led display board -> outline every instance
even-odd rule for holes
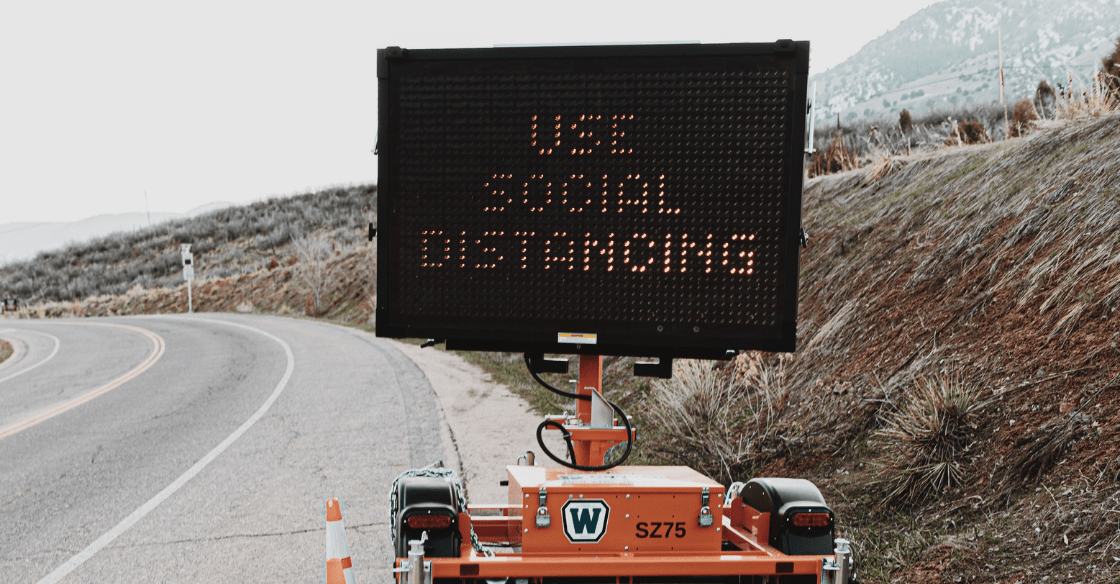
[[[780,41],[773,43],[419,50],[383,49],[378,54],[379,100],[378,284],[377,335],[445,339],[449,348],[510,351],[720,358],[735,350],[790,351],[794,349],[809,43]]]

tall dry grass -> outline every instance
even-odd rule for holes
[[[1120,110],[1120,79],[1099,69],[1088,83],[1076,83],[1071,75],[1065,88],[1060,85],[1056,104],[1056,117],[1060,119],[1075,120],[1093,119],[1109,115]]]
[[[765,360],[760,353],[748,353],[737,358],[730,370],[724,370],[708,361],[682,360],[675,362],[672,379],[653,382],[649,414],[655,424],[658,438],[654,447],[660,454],[708,473],[718,480],[729,482],[741,479],[766,453],[786,396],[784,359]]]

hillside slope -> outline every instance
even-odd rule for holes
[[[174,287],[183,283],[179,244],[191,244],[195,257],[196,275],[201,280],[216,280],[255,272],[274,262],[294,263],[294,240],[328,232],[337,233],[332,242],[336,251],[351,252],[356,245],[365,246],[365,223],[375,220],[376,186],[355,186],[269,200],[207,212],[193,217],[169,221],[134,231],[120,232],[37,254],[33,259],[0,265],[0,298],[17,298],[23,303],[81,300],[94,296],[121,295],[126,292]]]
[[[876,182],[869,169],[815,179],[806,184],[804,226],[813,236],[802,260],[799,351],[784,363],[794,414],[785,420],[786,440],[798,446],[770,464],[769,471],[809,473],[844,500],[850,527],[880,559],[880,577],[907,575],[908,582],[936,576],[1006,582],[1041,576],[1087,582],[1113,582],[1120,560],[1120,516],[1114,512],[1120,496],[1120,273],[1120,117],[1055,126],[1026,138],[973,147],[946,149],[905,160],[901,169]],[[947,460],[958,476],[925,498],[890,497],[891,479],[905,478],[905,469]],[[971,391],[972,408],[967,416],[926,398],[920,390],[924,380],[953,380]],[[900,432],[900,417],[936,428],[954,415],[962,424],[943,433]],[[939,460],[916,460],[912,453],[936,453],[927,440],[957,440],[952,456]]]

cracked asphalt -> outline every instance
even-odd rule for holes
[[[165,342],[165,350],[149,368],[100,396],[0,439],[0,582],[39,582],[176,481],[260,410],[280,383],[289,361],[281,344],[257,332],[225,323],[242,324],[274,335],[291,346],[294,363],[291,379],[261,418],[185,484],[59,581],[68,582],[322,581],[324,557],[324,501],[339,496],[356,577],[365,582],[388,582],[392,556],[389,543],[388,490],[398,472],[442,459],[454,466],[457,462],[434,391],[416,365],[388,343],[365,333],[319,322],[249,315],[198,314],[97,319],[96,323],[121,324],[152,332]],[[12,359],[0,366],[0,434],[20,420],[75,399],[128,373],[154,354],[153,342],[132,330],[67,321],[2,320],[0,336],[19,346]],[[46,359],[55,348],[51,335],[59,340],[57,354],[35,369],[16,374]]]

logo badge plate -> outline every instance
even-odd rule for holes
[[[606,533],[610,508],[603,500],[569,500],[562,507],[563,524],[565,536],[573,543],[598,543]]]

